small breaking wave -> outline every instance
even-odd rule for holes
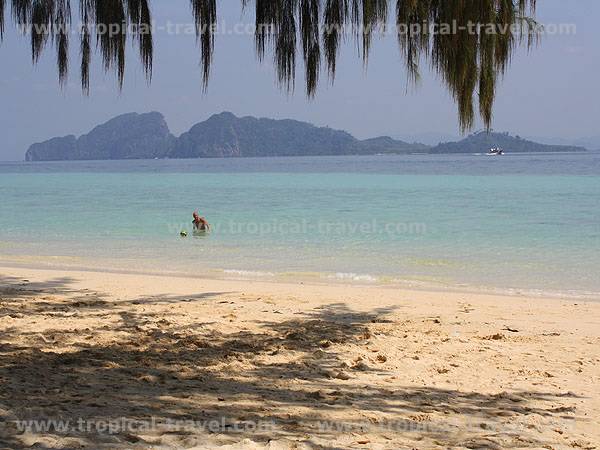
[[[246,277],[274,277],[275,273],[271,272],[259,271],[244,270],[230,269],[226,269],[222,272],[229,275],[232,275]]]
[[[374,283],[379,281],[379,278],[368,274],[361,274],[353,273],[337,272],[339,273],[332,274],[327,276],[328,279],[343,280],[349,281],[365,282]]]

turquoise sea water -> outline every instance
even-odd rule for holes
[[[0,163],[0,263],[153,272],[181,273],[193,276],[215,276],[270,279],[306,279],[315,281],[373,283],[409,286],[502,289],[600,297],[600,153],[570,155],[442,156],[410,156],[209,160],[33,163]],[[211,235],[195,237],[191,235],[191,212],[197,207],[213,226]],[[178,237],[181,229],[190,232],[187,238]]]

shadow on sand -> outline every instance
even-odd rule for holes
[[[384,322],[391,309],[381,309],[366,313],[356,313],[343,304],[331,304],[287,320],[261,322],[258,330],[219,333],[207,327],[208,322],[177,328],[163,315],[139,311],[139,306],[155,303],[202,302],[215,301],[227,293],[214,292],[188,296],[167,296],[109,301],[104,294],[70,289],[70,278],[53,279],[45,283],[32,283],[14,278],[0,277],[0,441],[11,448],[23,446],[21,432],[8,424],[10,418],[29,419],[59,418],[72,420],[103,421],[120,419],[145,420],[155,416],[164,427],[167,420],[218,420],[225,424],[224,442],[249,438],[260,443],[275,439],[300,440],[310,446],[313,438],[334,439],[341,431],[323,425],[326,418],[333,415],[343,421],[345,412],[384,413],[400,421],[416,415],[434,412],[459,416],[467,423],[493,422],[506,415],[525,415],[552,416],[561,412],[532,406],[532,401],[552,401],[554,396],[543,392],[518,392],[511,395],[490,395],[429,387],[406,387],[390,384],[386,389],[336,377],[336,371],[348,369],[343,356],[334,351],[338,345],[369,338],[372,324]],[[34,332],[27,332],[6,326],[6,317],[24,317],[34,320],[48,314],[66,320],[81,315],[98,319],[98,326],[76,331],[74,351],[58,353],[52,349],[69,335],[68,329],[44,334],[42,339]],[[152,433],[144,434],[121,431],[113,435],[93,430],[89,432],[70,429],[61,434],[91,447],[144,446],[152,444]],[[457,431],[457,424],[415,427],[415,443],[425,438],[450,443],[449,433]],[[171,445],[183,447],[203,444],[203,431],[176,430],[168,433]],[[272,424],[266,431],[238,429],[229,434],[227,428],[249,422]],[[468,445],[469,431],[463,432],[454,445]],[[117,319],[109,325],[101,320],[110,313]],[[58,301],[49,297],[66,295],[68,300]],[[361,371],[381,373],[366,365]],[[50,446],[42,440],[36,447]],[[103,337],[108,328],[112,337]]]

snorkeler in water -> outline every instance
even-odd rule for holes
[[[210,226],[209,224],[204,217],[200,217],[197,211],[196,210],[193,214],[193,224],[194,230],[199,231],[210,231]]]

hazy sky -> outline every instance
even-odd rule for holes
[[[79,135],[116,115],[128,112],[160,111],[164,114],[173,133],[177,135],[214,113],[226,110],[242,115],[296,119],[347,130],[361,138],[378,135],[411,136],[432,132],[457,136],[456,108],[440,81],[424,65],[422,82],[415,88],[407,86],[406,75],[395,38],[391,36],[374,40],[369,66],[364,71],[351,41],[345,46],[339,60],[337,78],[332,87],[324,75],[316,99],[307,101],[304,92],[303,67],[299,66],[296,92],[290,96],[277,88],[271,61],[259,63],[255,57],[253,38],[247,35],[217,35],[215,58],[208,93],[202,93],[198,50],[194,36],[155,34],[154,72],[152,84],[148,86],[137,59],[136,49],[129,49],[124,90],[119,93],[113,74],[104,75],[98,64],[99,56],[95,55],[89,98],[82,95],[78,78],[78,42],[72,41],[72,66],[67,87],[61,91],[57,81],[54,50],[49,47],[38,66],[32,67],[28,39],[19,36],[9,23],[5,39],[0,46],[2,69],[0,77],[0,95],[4,106],[0,111],[0,160],[22,160],[27,148],[31,143],[66,134]],[[600,0],[539,0],[537,18],[541,23],[572,23],[577,25],[577,34],[567,36],[546,36],[539,47],[530,52],[518,51],[506,76],[500,83],[495,108],[494,129],[510,131],[521,135],[575,138],[600,135],[600,91],[598,84],[600,69],[600,29],[596,22],[600,15]],[[188,1],[152,0],[155,23],[191,21]],[[240,0],[219,0],[220,17],[230,24],[242,21],[253,21],[251,11],[241,15]]]

